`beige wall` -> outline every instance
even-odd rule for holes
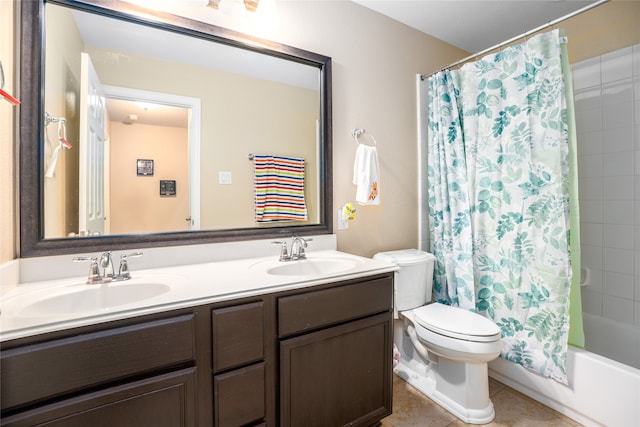
[[[339,249],[368,257],[381,250],[417,247],[419,239],[418,230],[418,156],[416,104],[416,73],[427,73],[467,55],[467,53],[351,2],[335,1],[302,2],[286,1],[278,4],[281,23],[275,40],[332,57],[333,67],[333,147],[334,209],[350,201],[355,202],[355,186],[351,183],[356,145],[351,136],[351,129],[363,128],[376,138],[381,172],[381,206],[358,206],[355,219],[347,230],[338,230],[334,214],[334,229],[337,235]]]
[[[352,165],[356,147],[350,135],[351,129],[361,126],[377,138],[380,159],[382,188],[382,205],[374,207],[360,207],[348,230],[336,230],[339,249],[363,255],[370,255],[380,250],[417,246],[418,234],[417,130],[415,73],[429,73],[468,54],[348,1],[279,1],[280,27],[269,39],[333,57],[333,67],[334,206],[339,206],[354,199],[355,189],[351,183]],[[602,36],[598,27],[608,27],[607,31],[638,34],[633,24],[638,22],[637,14],[638,2],[615,1],[592,11],[598,13],[606,7],[616,10],[618,18],[593,18],[594,22],[579,25],[588,33],[583,37],[595,40]],[[15,183],[14,176],[2,164],[2,262],[14,256],[14,221],[5,219],[5,213],[13,211],[12,185],[6,182]],[[10,26],[5,25],[7,2],[1,2],[3,21],[1,39],[3,47],[11,36]],[[2,135],[2,159],[6,159],[5,153],[10,153],[12,142]],[[583,36],[570,35],[570,43],[578,43]]]
[[[185,219],[189,216],[188,177],[188,148],[187,129],[162,126],[154,126],[142,124],[133,124],[129,125],[116,122],[110,124],[110,149],[111,153],[110,174],[110,210],[109,214],[110,232],[116,234],[174,231],[183,231],[188,229]],[[154,176],[137,176],[137,159],[154,159]],[[176,180],[176,196],[160,196],[160,180]]]
[[[640,1],[634,0],[614,0],[564,22],[557,27],[565,29],[569,40],[568,47],[570,63],[574,63],[625,47],[640,43]]]
[[[0,99],[0,264],[15,258],[17,252],[15,235],[18,224],[16,217],[17,208],[15,187],[17,183],[17,168],[14,161],[16,152],[14,148],[14,128],[13,124],[14,114],[20,109]],[[0,1],[0,59],[2,63],[6,80],[5,89],[8,93],[18,95],[14,84],[13,59],[14,51],[13,16],[14,4],[10,1]]]
[[[316,122],[319,117],[319,92],[275,83],[270,83],[246,78],[241,91],[234,91],[233,86],[225,85],[225,94],[219,94],[230,101],[223,104],[231,111],[246,111],[240,123],[225,124],[225,112],[219,112],[221,121],[209,118],[203,105],[203,115],[208,126],[203,132],[201,155],[201,229],[208,229],[256,226],[254,211],[253,162],[248,159],[248,154],[277,155],[305,158],[305,197],[308,210],[309,223],[319,223],[319,209],[317,201],[318,175],[316,148]],[[232,173],[232,185],[218,185],[218,171],[228,171]],[[297,110],[291,111],[290,105],[297,105]]]
[[[78,164],[79,142],[79,115],[80,53],[83,49],[82,41],[72,16],[68,10],[61,8],[47,8],[47,19],[54,19],[62,24],[55,26],[47,26],[46,71],[45,77],[48,96],[45,100],[45,111],[54,117],[65,118],[67,139],[74,147],[69,150],[60,149],[54,175],[50,178],[44,178],[44,195],[45,222],[44,227],[46,237],[61,237],[73,232],[78,233],[78,215],[79,205],[78,184],[79,168]],[[58,123],[50,123],[45,129],[45,171],[48,165],[58,144]]]

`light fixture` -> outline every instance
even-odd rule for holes
[[[220,11],[228,15],[234,16],[238,16],[242,15],[247,12],[254,12],[257,10],[260,0],[209,0],[206,6]]]
[[[135,101],[134,104],[135,104],[141,109],[145,111],[149,111],[157,109],[161,105],[157,104],[148,102]]]
[[[250,12],[254,12],[257,10],[259,2],[259,0],[242,0],[244,1],[244,5],[247,11]]]

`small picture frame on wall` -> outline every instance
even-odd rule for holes
[[[153,176],[154,172],[154,160],[148,159],[137,159],[137,175],[140,176]]]
[[[174,180],[160,180],[160,196],[176,196],[176,181]]]

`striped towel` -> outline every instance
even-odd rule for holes
[[[254,161],[255,175],[254,179],[255,189],[255,213],[257,222],[264,222],[294,220],[307,220],[307,212],[304,195],[304,158],[286,157],[262,155],[254,155]]]

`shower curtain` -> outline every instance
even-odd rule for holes
[[[429,149],[428,154],[429,210],[432,251],[436,257],[434,280],[434,296],[438,301],[481,313],[494,321],[501,328],[503,349],[500,356],[562,383],[567,383],[565,367],[569,321],[569,305],[572,268],[570,256],[569,155],[566,103],[561,62],[561,39],[558,29],[463,66],[460,70],[439,72],[429,79]]]

